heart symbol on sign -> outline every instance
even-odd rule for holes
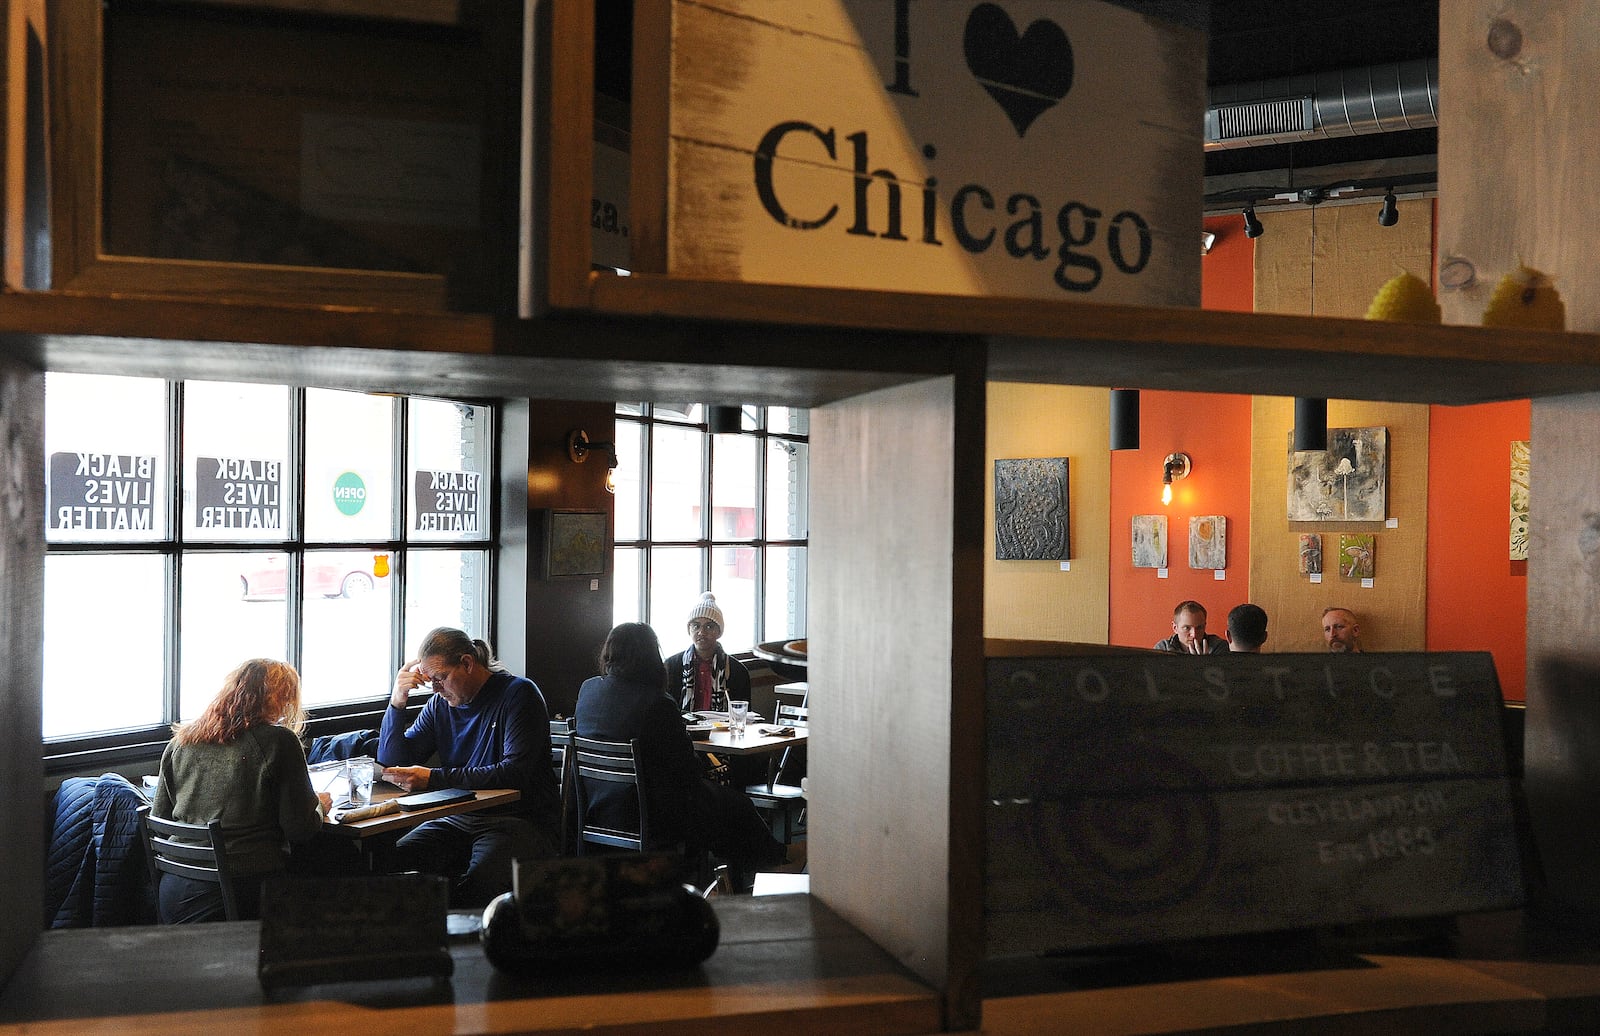
[[[968,69],[1006,114],[1021,138],[1036,118],[1064,97],[1071,87],[1074,70],[1072,48],[1064,31],[1052,21],[1037,19],[1020,35],[1008,14],[995,3],[982,3],[971,10],[964,32],[964,53]]]

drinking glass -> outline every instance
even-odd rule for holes
[[[353,805],[358,807],[371,804],[371,800],[374,780],[373,769],[369,760],[351,760],[346,767],[346,774],[349,789],[348,798]]]
[[[728,715],[728,723],[730,734],[736,737],[744,735],[747,722],[750,702],[742,700],[730,700],[728,704],[729,708]]]

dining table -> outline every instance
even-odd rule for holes
[[[336,806],[324,822],[323,831],[359,840],[382,834],[406,831],[428,821],[452,815],[482,811],[516,802],[522,797],[518,789],[471,789],[473,798],[408,810],[400,808],[357,820],[340,819],[348,809],[339,808],[340,793],[345,783],[337,779],[330,790],[334,793]],[[371,805],[379,805],[412,794],[389,782],[378,780],[373,783]]]
[[[805,745],[808,739],[808,728],[804,725],[785,726],[780,727],[774,724],[751,722],[742,734],[734,734],[730,730],[713,725],[710,730],[690,727],[690,735],[696,752],[718,754],[728,756],[766,756],[768,764],[768,790],[772,789],[776,776],[778,760],[785,749]],[[786,734],[776,734],[779,729],[793,732]]]

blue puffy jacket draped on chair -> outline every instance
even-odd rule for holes
[[[49,928],[143,924],[155,922],[154,902],[136,810],[146,803],[142,795],[126,778],[111,772],[96,778],[68,778],[55,794],[45,864],[43,923]]]

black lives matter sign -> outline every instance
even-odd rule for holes
[[[448,532],[466,534],[480,533],[479,510],[481,475],[477,472],[421,470],[414,473],[414,497],[416,516],[415,532]]]
[[[196,527],[202,529],[252,531],[279,531],[283,529],[282,487],[282,462],[274,460],[235,458],[198,457],[194,479]]]
[[[51,455],[49,468],[50,504],[49,528],[53,530],[124,532],[150,532],[153,528],[156,457],[147,455],[88,452],[58,452]]]

